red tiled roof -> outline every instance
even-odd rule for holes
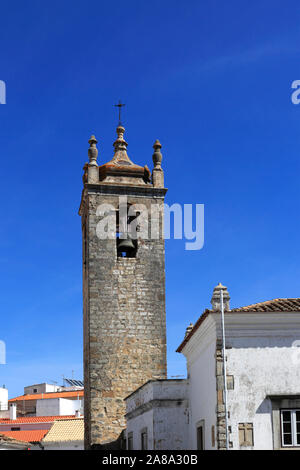
[[[263,313],[278,312],[300,312],[300,298],[285,298],[279,299],[279,298],[242,307],[233,309],[224,313],[254,313],[259,312]],[[181,352],[184,347],[206,318],[209,314],[214,313],[220,313],[219,312],[207,309],[203,313],[199,318],[192,329],[189,333],[184,339],[175,352]]]
[[[1,429],[1,424],[15,424],[36,423],[53,422],[54,420],[69,419],[76,419],[76,415],[64,415],[60,416],[40,416],[20,417],[16,418],[18,419],[12,420],[8,418],[0,418],[0,431]]]
[[[47,434],[49,430],[22,430],[18,431],[3,431],[1,434],[8,437],[15,439],[19,441],[30,442],[38,442]]]
[[[84,391],[82,390],[79,390],[75,391],[53,392],[43,393],[27,394],[10,399],[9,402],[11,402],[27,400],[48,399],[53,398],[62,398],[79,397],[83,397],[84,395]]]
[[[26,443],[29,447],[30,443],[26,441],[21,441],[11,437],[3,433],[0,433],[0,442],[15,444],[22,444],[26,445]]]
[[[246,312],[250,311],[255,312],[276,312],[280,311],[287,312],[291,312],[300,311],[300,298],[281,298],[283,299],[278,298],[246,306],[238,308],[232,309],[231,312]]]

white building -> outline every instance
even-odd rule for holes
[[[19,443],[24,442],[24,448],[30,447],[31,450],[41,450],[47,447],[51,448],[68,449],[83,449],[83,418],[76,416],[37,416],[17,417],[16,403],[11,403],[9,408],[10,418],[0,418],[0,449],[3,447],[13,449],[15,445],[17,449],[20,448]],[[48,434],[51,429],[51,434],[46,440],[47,444],[44,444],[43,440]],[[56,424],[62,420],[63,424]],[[52,432],[52,427],[56,433]],[[76,421],[77,425],[72,423]]]
[[[35,384],[24,387],[24,395],[31,394],[35,394],[48,393],[60,391],[63,388],[54,384],[42,383],[40,384]]]
[[[36,402],[36,416],[56,416],[77,415],[75,414],[82,415],[83,413],[83,399],[74,399],[55,397],[57,398],[39,399]]]
[[[212,309],[204,312],[194,326],[189,327],[186,336],[177,350],[185,355],[187,361],[189,414],[188,443],[183,449],[224,449],[226,444],[225,430],[224,386],[221,333],[220,291],[223,290],[225,313],[228,422],[229,448],[234,449],[274,449],[300,447],[300,299],[277,299],[230,310],[229,303],[230,298],[226,287],[220,285],[215,288],[212,300]],[[129,414],[128,427],[133,432],[138,432],[138,426],[132,429],[133,417]],[[174,422],[170,428],[170,434],[175,427]]]
[[[14,398],[9,399],[9,403],[17,403],[17,416],[50,416],[75,415],[78,411],[82,416],[83,412],[84,392],[83,387],[76,386],[68,387],[58,387],[55,385],[44,383],[25,387],[24,388],[25,394]]]
[[[188,444],[188,413],[187,384],[186,380],[150,380],[126,398],[126,417],[127,421],[126,438],[129,450],[160,449],[184,449]]]
[[[4,418],[9,416],[8,403],[8,391],[7,389],[3,387],[2,389],[0,386],[0,418]]]

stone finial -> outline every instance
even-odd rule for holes
[[[220,295],[221,289],[223,292],[223,300],[224,310],[229,311],[230,309],[230,303],[229,305],[230,300],[230,296],[226,286],[225,288],[220,282],[214,289],[211,301],[213,311],[220,311],[221,306],[220,303]]]
[[[154,150],[153,158],[154,168],[157,169],[161,168],[162,156],[160,150],[162,146],[159,141],[160,140],[156,140],[153,146]]]
[[[161,167],[162,155],[160,151],[161,147],[162,147],[159,141],[160,140],[156,140],[153,146],[154,150],[153,159],[154,167],[152,173],[152,178],[153,186],[155,187],[159,187],[163,188],[164,186],[164,175],[163,171]]]
[[[194,326],[193,322],[192,324],[191,322],[186,329],[185,335],[184,338],[186,338],[192,330]]]
[[[98,142],[94,135],[92,135],[88,142],[89,142],[90,146],[89,150],[88,148],[89,165],[96,166],[98,166],[97,163],[98,150],[96,146],[96,145]]]
[[[116,140],[113,145],[115,150],[115,154],[118,152],[126,152],[127,147],[128,145],[124,138],[124,136],[125,128],[121,125],[119,125],[116,130],[118,136]]]

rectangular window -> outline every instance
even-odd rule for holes
[[[11,427],[11,431],[20,431],[21,428],[19,427]]]
[[[239,423],[238,427],[239,433],[239,443],[241,447],[253,447],[254,443],[253,428],[253,423]]]
[[[292,410],[281,410],[281,431],[282,447],[296,447],[300,446],[300,409],[296,409]]]
[[[126,437],[125,430],[123,430],[121,434],[120,440],[121,444],[121,450],[126,450]]]
[[[197,427],[197,450],[204,450],[204,424],[202,424]]]
[[[212,447],[215,447],[215,428],[214,424],[211,428],[211,441]]]
[[[127,445],[128,450],[133,450],[133,433],[131,432],[128,434]]]
[[[143,429],[145,430],[142,430],[141,435],[141,450],[147,450],[148,448],[148,442],[147,429]]]

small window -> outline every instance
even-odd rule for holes
[[[211,430],[211,441],[212,447],[215,447],[215,427],[216,426],[212,425]]]
[[[283,447],[300,447],[300,409],[295,409],[293,410],[281,410],[281,438]]]
[[[133,434],[131,431],[128,435],[127,442],[127,449],[129,450],[133,450]]]
[[[11,431],[19,431],[22,429],[19,427],[11,427]]]
[[[229,390],[233,390],[234,388],[234,376],[232,375],[227,375],[227,389]]]
[[[141,450],[147,450],[148,448],[148,440],[147,429],[143,429],[141,433]]]
[[[33,393],[37,393],[37,389],[35,389],[37,388],[33,389]]]
[[[239,443],[241,447],[253,447],[254,443],[253,432],[253,423],[239,423],[238,427],[239,433]]]
[[[120,442],[121,444],[121,450],[126,450],[126,437],[125,430],[123,430],[121,434]]]

